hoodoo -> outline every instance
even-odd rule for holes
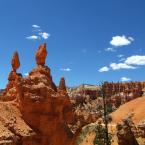
[[[65,81],[64,77],[62,77],[59,84],[59,90],[65,91],[66,93],[66,88]]]

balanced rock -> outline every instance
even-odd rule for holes
[[[20,66],[20,64],[18,52],[15,52],[12,58],[11,64],[13,69],[13,71],[15,71],[16,73],[16,71]]]
[[[41,65],[44,66],[45,64],[45,60],[47,55],[46,44],[41,44],[43,45],[40,45],[36,53],[36,61],[37,65]]]
[[[20,66],[19,56],[17,52],[15,52],[12,58],[11,65],[12,65],[12,69],[13,69],[9,74],[8,79],[8,83],[5,89],[1,98],[3,101],[11,101],[16,99],[17,97],[17,93],[16,86],[17,80],[19,80],[22,76],[21,74],[16,72],[16,71]]]

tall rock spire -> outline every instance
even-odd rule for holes
[[[59,86],[59,90],[66,91],[66,89],[65,80],[63,76],[60,80]]]

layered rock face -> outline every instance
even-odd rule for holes
[[[104,92],[106,97],[110,97],[117,94],[122,93],[123,93],[124,96],[129,97],[125,99],[127,100],[128,98],[128,100],[132,98],[130,97],[135,98],[140,97],[142,95],[143,91],[142,91],[145,86],[145,82],[137,82],[121,83],[113,83],[105,82],[102,87],[102,88]]]
[[[127,102],[142,96],[143,95],[143,91],[145,86],[145,82],[136,82],[120,83],[113,83],[105,82],[102,86],[102,90],[107,99],[107,103],[110,104],[111,104],[115,107],[113,108],[117,108],[121,105],[126,103]]]

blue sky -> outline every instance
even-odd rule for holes
[[[20,57],[21,67],[17,70],[25,76],[29,72],[36,66],[35,59],[35,52],[40,44],[46,42],[47,44],[48,55],[46,63],[51,69],[52,71],[53,80],[58,84],[60,77],[63,76],[66,78],[67,85],[71,86],[75,86],[83,83],[96,84],[100,83],[102,81],[124,81],[133,80],[131,81],[145,80],[145,1],[143,0],[36,0],[1,0],[0,3],[0,53],[0,88],[4,88],[7,82],[8,75],[11,70],[11,59],[14,51],[18,51]]]

